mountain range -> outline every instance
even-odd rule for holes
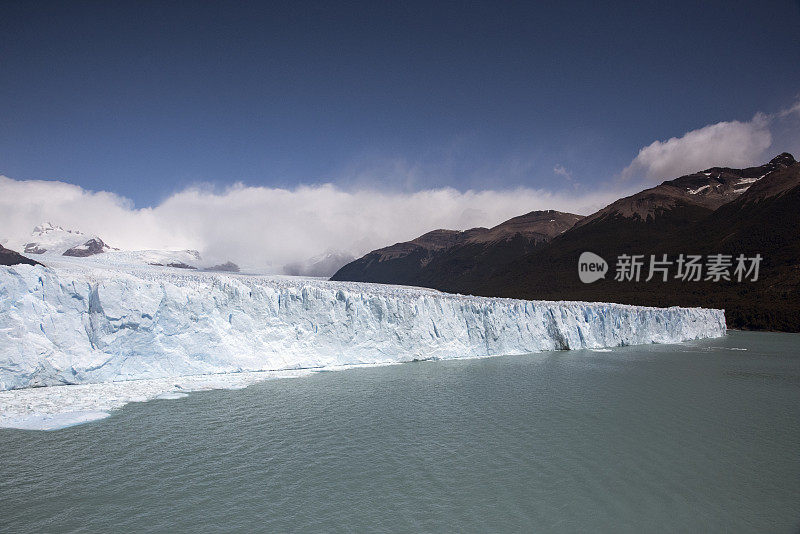
[[[503,261],[524,255],[568,230],[584,217],[577,215],[549,210],[536,211],[510,219],[492,228],[478,228],[462,231],[440,229],[429,232],[411,241],[396,244],[373,251],[339,269],[331,279],[338,280],[373,282],[435,287],[438,282],[438,277],[446,273],[458,277],[479,273],[489,274],[493,266]]]
[[[800,165],[791,154],[782,153],[764,165],[741,169],[716,167],[670,180],[615,202],[586,217],[556,212],[534,212],[507,221],[492,229],[479,228],[462,232],[436,230],[411,241],[373,251],[341,268],[331,279],[416,285],[457,293],[530,299],[605,301],[654,306],[696,306],[724,308],[729,327],[738,328],[800,331]],[[761,255],[758,280],[714,279],[687,280],[676,277],[679,258],[698,254],[706,261],[719,254],[732,262],[730,275],[740,254],[749,259]],[[589,250],[607,261],[609,274],[593,283],[582,283],[578,275],[578,258]],[[641,281],[617,280],[613,272],[622,255],[641,256],[644,266]],[[646,282],[650,258],[663,260],[666,253],[671,270],[665,282],[660,275]]]

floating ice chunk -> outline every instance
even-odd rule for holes
[[[13,428],[27,430],[55,430],[102,419],[111,415],[107,412],[99,411],[76,411],[52,414],[35,414],[12,417],[0,417],[0,428]]]
[[[312,374],[311,370],[295,370],[291,371],[240,373],[140,380],[117,382],[18,389],[0,392],[0,428],[13,428],[43,430],[53,430],[100,419],[131,402],[141,402],[153,399],[176,399],[186,397],[189,392],[222,389],[239,389],[260,381],[279,378],[295,378]]]
[[[168,392],[162,393],[156,396],[155,399],[164,400],[174,400],[183,398],[188,397],[188,393],[179,392]]]

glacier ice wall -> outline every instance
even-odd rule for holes
[[[0,268],[0,390],[49,385],[87,383],[248,371],[314,368],[343,365],[525,353],[557,349],[593,348],[648,343],[669,343],[724,335],[726,326],[723,311],[695,308],[652,308],[600,303],[524,301],[452,295],[426,289],[288,278],[189,272],[177,273],[162,269],[49,268],[23,265]]]

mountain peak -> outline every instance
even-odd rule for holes
[[[676,208],[684,211],[689,209],[699,214],[698,209],[712,211],[727,203],[739,198],[755,184],[765,178],[796,164],[794,157],[788,151],[780,154],[767,163],[760,166],[737,169],[725,167],[714,167],[698,172],[663,182],[659,185],[619,200],[584,219],[578,225],[584,225],[601,218],[609,216],[620,216],[628,218],[638,218],[642,221],[659,217],[666,213],[675,213]],[[769,186],[764,186],[756,189],[762,189]]]
[[[769,163],[775,165],[783,165],[788,166],[793,165],[796,161],[792,154],[787,152],[783,152],[771,160]]]
[[[71,256],[87,256],[110,249],[99,237],[85,234],[79,230],[67,229],[47,221],[35,227],[31,235],[32,240],[24,245],[24,254],[42,254],[47,253]]]
[[[48,221],[34,227],[32,234],[32,236],[41,236],[51,234],[57,232],[64,232],[70,234],[83,235],[81,231],[66,229],[58,225],[54,225],[52,222]]]
[[[512,238],[517,235],[537,240],[549,240],[564,232],[581,220],[583,216],[569,213],[565,213],[554,210],[538,210],[509,219],[487,230],[476,232],[468,238],[468,242],[479,243],[487,243]]]
[[[62,253],[63,256],[84,257],[106,252],[105,251],[111,248],[103,242],[100,238],[94,237],[84,243],[72,247]]]

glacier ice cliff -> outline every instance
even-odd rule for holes
[[[601,303],[527,301],[452,295],[426,289],[291,278],[196,272],[177,273],[166,268],[114,269],[67,264],[56,268],[22,265],[0,268],[0,390],[64,384],[79,384],[251,371],[303,369],[348,365],[525,353],[558,349],[595,348],[648,343],[670,343],[725,335],[726,328],[723,311],[697,308],[653,308]]]

